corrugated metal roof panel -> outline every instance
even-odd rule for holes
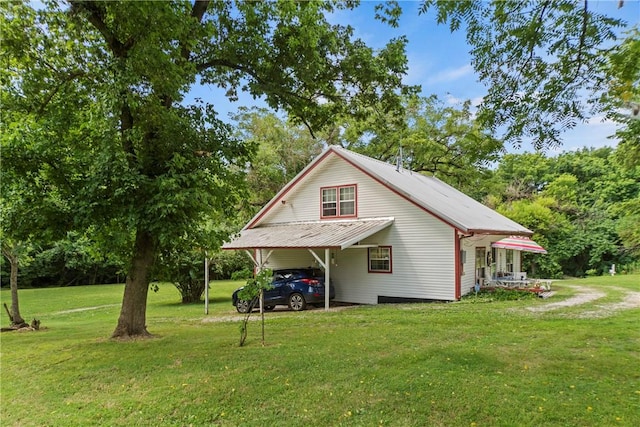
[[[394,165],[373,159],[337,146],[331,146],[331,150],[385,185],[448,223],[465,232],[476,232],[502,234],[533,234],[532,231],[493,210],[442,181],[434,177],[427,176],[404,169],[399,169]]]
[[[279,224],[271,224],[254,228],[242,230],[239,237],[230,242],[223,245],[223,249],[287,248],[328,248],[337,247],[344,249],[370,236],[387,227],[393,223],[394,218],[369,218],[371,219],[348,220],[299,222]]]

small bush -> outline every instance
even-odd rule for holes
[[[204,292],[205,286],[204,280],[196,278],[191,277],[187,275],[183,275],[181,279],[174,283],[175,287],[179,290],[182,298],[182,303],[185,304],[196,303],[200,301],[202,296]]]
[[[537,298],[537,293],[526,290],[503,288],[484,288],[476,294],[472,293],[462,297],[462,300],[470,302],[481,301],[485,302],[498,301],[509,301],[533,299]]]
[[[246,280],[252,278],[253,274],[252,270],[246,269],[241,269],[243,270],[236,271],[231,274],[231,280]]]

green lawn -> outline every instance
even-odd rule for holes
[[[108,339],[116,324],[123,287],[116,285],[20,290],[21,311],[26,320],[38,317],[46,329],[35,332],[13,332],[1,334],[1,426],[208,426],[345,425],[352,426],[640,426],[640,308],[616,309],[633,292],[640,292],[640,275],[595,278],[554,283],[556,295],[548,300],[488,302],[471,298],[458,303],[366,306],[327,312],[317,309],[299,313],[278,311],[266,314],[266,346],[261,346],[259,322],[251,322],[246,347],[238,347],[240,321],[229,299],[238,282],[213,282],[209,315],[204,315],[204,305],[180,305],[178,292],[170,285],[162,285],[158,293],[149,293],[148,326],[156,338],[122,343]],[[564,300],[582,291],[573,284],[599,291],[607,295],[583,305],[536,312],[529,309]],[[0,293],[3,302],[10,302],[8,289]],[[2,326],[8,322],[3,312]]]

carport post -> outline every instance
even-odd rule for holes
[[[205,315],[209,314],[209,263],[208,254],[205,250],[204,271],[205,293]]]
[[[258,249],[259,259],[259,264],[257,268],[257,272],[258,274],[262,271],[264,267],[264,263],[263,258],[262,249]],[[263,290],[264,289],[260,288],[259,299],[259,307],[261,315],[264,316],[264,311],[263,300],[264,302],[263,294]],[[262,325],[264,329],[264,321]],[[264,335],[264,330],[263,332],[263,337]]]
[[[325,248],[325,252],[324,263],[322,260],[315,252],[312,248],[307,248],[310,253],[318,262],[325,271],[325,311],[329,310],[330,290],[330,248]]]
[[[330,249],[325,247],[325,311],[329,311],[330,291]]]

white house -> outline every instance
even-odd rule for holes
[[[532,231],[505,217],[434,177],[429,177],[331,145],[283,188],[242,230],[236,239],[223,245],[223,249],[244,249],[251,255],[258,268],[287,268],[317,266],[325,269],[326,280],[330,277],[336,291],[335,301],[368,304],[406,300],[456,300],[473,290],[475,283],[484,281],[501,271],[520,271],[520,251],[491,247],[493,243],[507,236],[530,236]]]

